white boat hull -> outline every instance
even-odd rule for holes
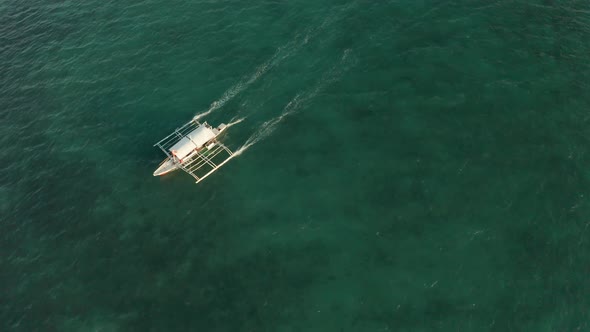
[[[180,168],[178,164],[173,160],[169,158],[166,158],[160,165],[153,174],[153,176],[161,176],[176,170]]]

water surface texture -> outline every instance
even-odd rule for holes
[[[590,331],[590,94],[590,2],[537,0],[439,1],[292,0],[132,1],[4,1],[0,3],[0,330],[12,332],[225,331]],[[205,112],[210,124],[244,120],[229,129],[223,141],[240,155],[199,185],[180,172],[157,179],[151,175],[164,155],[151,145],[194,116]]]

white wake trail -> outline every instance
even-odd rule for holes
[[[248,148],[267,137],[274,131],[277,124],[281,122],[283,118],[295,112],[301,101],[301,95],[297,94],[285,107],[280,115],[274,118],[263,123],[255,133],[247,139],[247,140],[239,149],[234,152],[234,156],[238,156],[248,149]]]
[[[246,117],[243,117],[239,119],[234,121],[233,118],[231,122],[226,125],[227,127],[228,128],[245,120]]]
[[[217,100],[212,103],[207,111],[198,114],[193,117],[194,121],[206,116],[225,105],[229,101],[239,94],[265,74],[272,68],[276,66],[292,55],[302,46],[308,42],[308,36],[301,41],[298,34],[294,39],[283,45],[278,48],[272,57],[257,67],[253,74],[243,77],[240,81],[230,88]]]
[[[222,97],[212,103],[207,111],[201,113],[194,116],[194,119],[197,120],[208,115],[214,111],[220,108],[232,99],[246,88],[246,87],[254,82],[268,70],[268,63],[265,63],[258,67],[255,73],[247,80],[243,80],[239,82],[226,91],[222,96]]]
[[[282,113],[276,117],[269,120],[263,123],[254,134],[250,136],[240,148],[234,152],[234,156],[238,156],[255,144],[266,138],[273,133],[279,123],[286,117],[298,111],[302,105],[313,98],[323,89],[328,85],[340,78],[343,72],[356,62],[356,59],[350,57],[351,50],[347,49],[343,53],[338,64],[337,64],[325,73],[320,80],[312,90],[306,93],[299,93],[284,107]]]
[[[230,88],[217,100],[212,103],[207,111],[195,115],[193,119],[197,120],[208,115],[214,111],[220,108],[256,81],[271,69],[290,57],[310,41],[339,19],[349,11],[355,8],[347,6],[341,9],[339,15],[332,15],[323,20],[319,26],[309,28],[302,32],[296,34],[294,38],[285,44],[277,48],[276,52],[268,60],[257,67],[254,73],[249,76],[243,77],[240,81]]]

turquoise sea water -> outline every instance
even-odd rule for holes
[[[4,1],[0,2],[0,314],[0,331],[590,331],[590,96],[590,3],[586,1],[274,1]],[[164,155],[151,145],[196,114],[211,111],[204,119],[213,124],[244,119],[229,130],[223,142],[241,154],[199,185],[180,172],[159,179],[151,175]]]

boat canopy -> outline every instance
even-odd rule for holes
[[[181,160],[188,155],[195,149],[201,148],[205,144],[212,139],[216,137],[215,133],[212,129],[207,127],[206,125],[202,124],[194,130],[188,134],[175,144],[169,149],[172,153],[174,155]]]

